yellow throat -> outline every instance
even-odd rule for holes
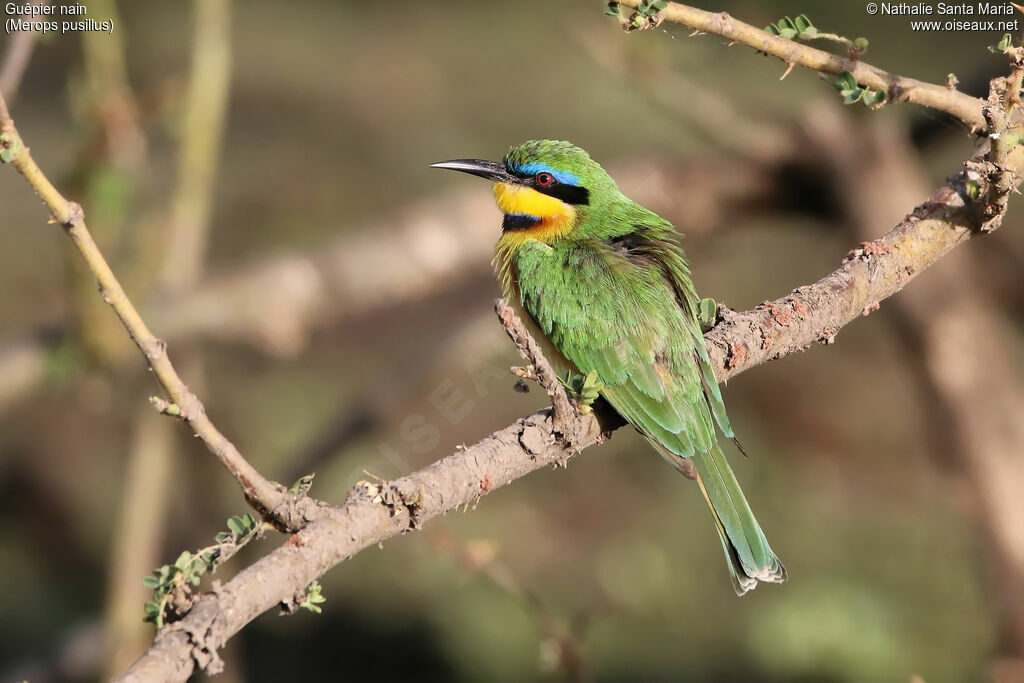
[[[576,220],[576,209],[571,205],[561,200],[521,185],[500,182],[494,184],[493,191],[499,209],[505,214],[523,214],[536,217],[541,220],[534,226],[526,229],[504,232],[499,245],[513,250],[526,241],[532,239],[549,243],[563,236],[571,230]]]

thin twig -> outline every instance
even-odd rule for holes
[[[506,332],[523,357],[531,361],[534,374],[538,383],[543,387],[552,401],[555,432],[564,436],[570,444],[575,437],[570,428],[576,416],[576,411],[557,375],[542,352],[537,342],[528,331],[523,322],[516,314],[512,307],[505,303],[501,298],[495,301],[495,310]]]
[[[948,113],[964,122],[974,130],[981,130],[986,123],[982,115],[983,101],[947,87],[893,74],[863,62],[834,54],[768,33],[756,27],[733,18],[726,12],[713,13],[670,1],[659,14],[659,19],[689,27],[699,32],[722,36],[732,42],[746,45],[786,62],[824,73],[835,75],[845,71],[851,72],[859,85],[874,90],[884,90],[887,102],[906,101]],[[644,0],[619,0],[621,5],[637,8]]]
[[[11,163],[25,178],[47,206],[56,222],[63,226],[96,278],[103,298],[113,309],[135,343],[142,352],[158,381],[181,411],[181,415],[240,484],[247,500],[261,513],[285,529],[296,529],[306,522],[306,516],[314,511],[308,500],[292,501],[283,487],[271,483],[249,464],[230,440],[221,433],[207,416],[203,404],[181,379],[167,355],[165,343],[153,334],[123,289],[89,232],[81,206],[66,199],[53,185],[36,164],[15,126],[2,93],[0,93],[0,144],[11,157]]]

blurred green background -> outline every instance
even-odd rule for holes
[[[116,17],[114,36],[52,36],[39,42],[11,111],[43,170],[84,207],[101,245],[219,426],[266,476],[285,482],[315,470],[314,496],[339,503],[357,479],[400,477],[545,405],[543,392],[516,393],[506,368],[519,360],[491,312],[497,292],[488,261],[500,222],[483,183],[428,169],[429,162],[461,157],[499,158],[511,144],[537,137],[571,139],[617,176],[624,190],[680,226],[701,294],[743,310],[828,274],[858,242],[885,233],[970,155],[974,143],[963,124],[908,104],[843,108],[824,78],[797,69],[783,81],[780,61],[671,25],[626,35],[597,0],[490,2],[237,2],[230,8],[228,109],[214,177],[205,266],[194,278],[161,275],[171,249],[182,142],[197,134],[187,124],[190,83],[198,3],[88,2],[90,18]],[[677,475],[630,429],[571,460],[567,470],[539,472],[411,535],[364,552],[324,576],[324,614],[264,615],[228,644],[224,680],[929,681],[1024,680],[1019,563],[998,528],[1016,513],[989,505],[969,412],[1011,410],[1003,402],[958,404],[928,359],[926,319],[968,290],[1003,335],[1000,380],[1012,394],[1021,387],[1021,211],[1015,198],[1003,230],[959,249],[878,311],[840,331],[835,342],[755,369],[730,382],[725,398],[750,459],[733,458],[738,477],[791,579],[738,600],[732,592],[711,521],[697,488]],[[233,481],[184,427],[151,415],[146,398],[158,390],[67,245],[23,180],[6,168],[0,178],[0,487],[0,680],[91,681],[125,668],[153,636],[142,618],[142,576],[187,548],[203,547],[245,505]],[[871,39],[865,62],[939,84],[955,71],[961,90],[984,97],[989,78],[1006,73],[1005,57],[989,53],[999,33],[911,32],[908,17],[868,16],[862,2],[722,2],[712,7],[759,26],[805,11],[820,29]],[[889,211],[883,193],[854,195],[841,168],[869,170],[898,148],[910,196]],[[271,533],[217,573],[223,580],[283,540]],[[878,129],[899,144],[871,147]],[[965,342],[954,355],[982,354],[981,346]],[[877,220],[864,226],[856,207],[869,207]],[[449,398],[461,407],[454,420],[441,407]],[[142,525],[128,543],[125,517]]]

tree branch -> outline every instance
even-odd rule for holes
[[[975,169],[984,162],[984,154],[979,154],[909,214],[889,233],[871,242],[864,242],[846,255],[840,268],[813,284],[797,288],[791,294],[740,313],[725,309],[720,312],[721,321],[706,336],[710,355],[720,381],[724,381],[751,367],[806,349],[816,342],[831,344],[840,329],[862,315],[874,310],[879,302],[901,290],[911,280],[959,244],[989,229],[985,215],[991,204],[985,201],[971,201],[968,184],[983,185],[989,180]],[[1024,149],[1018,145],[1006,154],[1006,169],[1013,174],[1014,188],[1022,182],[1018,171],[1024,164]],[[983,187],[978,196],[985,198]]]
[[[555,432],[551,409],[542,410],[411,475],[386,483],[358,482],[343,506],[326,508],[322,516],[291,537],[282,546],[243,571],[218,590],[203,595],[185,618],[162,629],[151,648],[118,681],[186,680],[196,665],[211,674],[222,670],[216,651],[235,633],[262,612],[279,604],[287,613],[296,610],[307,586],[330,568],[362,550],[394,536],[417,529],[435,516],[477,502],[482,496],[538,469],[563,464],[571,455],[602,440],[602,433],[622,425],[621,418],[596,406],[594,413],[581,416],[573,412],[570,425],[564,427],[580,438],[572,447]],[[536,364],[546,363],[540,355],[529,358]]]
[[[984,129],[985,121],[982,112],[983,101],[947,87],[897,75],[860,61],[831,53],[771,34],[751,25],[735,19],[725,12],[713,13],[670,1],[658,15],[662,19],[691,28],[698,32],[719,35],[735,43],[741,43],[778,58],[790,65],[796,65],[824,73],[835,75],[845,71],[851,72],[859,85],[874,90],[883,90],[886,94],[886,102],[906,101],[948,113],[970,126],[972,131]],[[619,0],[620,5],[637,8],[644,0]]]
[[[241,485],[246,499],[260,512],[285,529],[293,530],[301,527],[315,511],[316,502],[309,499],[292,499],[282,487],[267,480],[247,462],[231,441],[218,430],[206,414],[205,407],[179,376],[168,356],[165,343],[153,334],[127,295],[90,234],[80,205],[69,201],[56,189],[35,162],[17,130],[4,98],[0,92],[0,148],[11,163],[25,178],[47,206],[56,222],[62,225],[96,278],[103,298],[114,310],[134,342],[142,352],[158,381],[178,408],[178,414],[186,421]]]

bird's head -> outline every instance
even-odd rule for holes
[[[582,149],[566,141],[535,140],[512,147],[501,162],[472,159],[462,159],[436,163],[432,167],[461,171],[494,181],[493,191],[499,208],[504,215],[502,227],[506,236],[537,239],[549,243],[560,238],[572,236],[584,225],[586,216],[620,195],[614,180]]]

